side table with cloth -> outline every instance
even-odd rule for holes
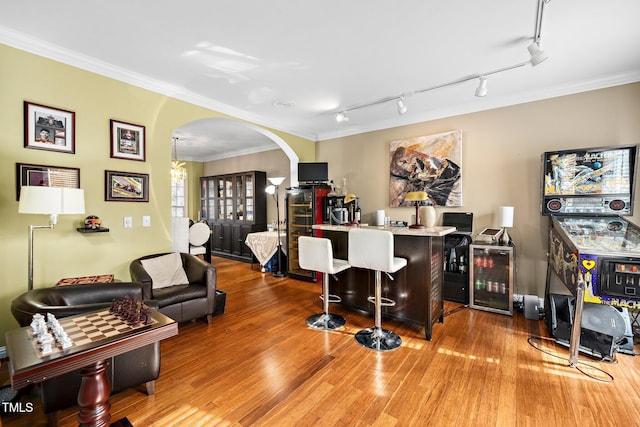
[[[249,233],[246,238],[245,243],[251,250],[260,264],[261,266],[261,271],[265,271],[265,266],[273,256],[277,253],[278,243],[278,235],[283,253],[286,253],[286,232],[282,231],[278,232],[274,231],[265,231],[263,232]]]

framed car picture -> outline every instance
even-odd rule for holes
[[[70,111],[59,109],[24,101],[24,148],[36,149],[75,154],[75,113]]]
[[[149,201],[149,174],[121,172],[105,170],[105,201],[118,201],[145,202]]]
[[[145,147],[145,127],[111,119],[111,158],[116,158],[140,161],[145,161],[146,152]]]

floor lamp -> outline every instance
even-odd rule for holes
[[[284,177],[275,177],[267,179],[272,183],[264,190],[269,194],[273,196],[276,202],[277,216],[277,227],[276,227],[278,247],[278,271],[272,275],[279,278],[285,277],[285,273],[282,271],[281,264],[281,244],[280,235],[279,194],[279,187],[285,179]]]
[[[32,186],[21,186],[19,205],[19,213],[26,214],[33,214],[50,215],[49,225],[29,225],[28,246],[28,290],[33,290],[33,246],[34,230],[46,228],[53,230],[59,214],[84,214],[84,193],[83,189],[56,187]]]

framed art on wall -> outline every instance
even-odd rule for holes
[[[423,136],[390,142],[390,177],[389,198],[391,207],[410,206],[403,198],[408,192],[425,191],[428,196],[428,202],[434,206],[444,206],[457,207],[462,206],[462,131],[458,130],[439,134]]]
[[[105,201],[120,201],[145,202],[149,201],[149,174],[121,172],[105,170]]]
[[[72,168],[51,166],[39,165],[16,163],[16,200],[19,201],[21,186],[40,186],[57,187],[80,188],[80,168]]]
[[[111,119],[111,158],[116,158],[141,161],[145,161],[146,152],[145,147],[145,127]]]
[[[67,110],[58,109],[24,101],[24,147],[27,148],[61,152],[75,154],[75,113]]]

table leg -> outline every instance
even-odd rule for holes
[[[111,404],[108,400],[111,391],[111,387],[106,372],[109,361],[105,360],[86,367],[81,370],[82,379],[80,389],[78,393],[78,402],[80,409],[78,416],[79,425],[83,427],[97,427],[108,426],[111,417],[109,412]]]

